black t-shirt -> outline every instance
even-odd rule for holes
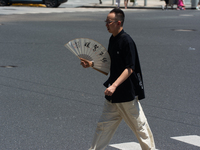
[[[103,84],[107,87],[113,84],[116,80],[126,68],[132,68],[134,72],[133,73],[130,77],[125,80],[122,84],[118,86],[112,96],[106,96],[106,99],[112,102],[112,103],[116,103],[127,102],[135,99],[135,96],[139,96],[140,92],[140,88],[142,88],[143,92],[143,96],[138,98],[143,100],[144,96],[144,89],[142,81],[142,77],[138,56],[136,46],[134,42],[130,36],[122,30],[117,36],[111,36],[109,41],[108,52],[110,54],[111,60],[110,76],[109,79]]]

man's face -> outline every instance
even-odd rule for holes
[[[117,22],[118,23],[115,17],[115,13],[109,13],[105,22],[106,22],[106,26],[108,31],[109,32],[113,34],[115,34],[117,32],[118,28]]]

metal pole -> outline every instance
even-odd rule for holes
[[[198,1],[196,0],[191,0],[191,7],[192,9],[196,9]]]
[[[147,0],[144,0],[144,6],[148,5],[147,4]]]
[[[133,6],[137,6],[138,4],[137,5],[137,0],[133,0],[135,1],[131,1],[133,2]]]

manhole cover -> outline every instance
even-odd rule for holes
[[[18,66],[8,65],[6,66],[0,66],[0,67],[5,68],[14,68]]]
[[[174,31],[187,32],[197,31],[194,29],[171,29]]]

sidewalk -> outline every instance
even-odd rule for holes
[[[65,8],[113,8],[117,7],[115,3],[117,1],[115,0],[102,0],[102,4],[99,4],[99,0],[68,0],[68,2],[64,3],[61,4],[61,8],[63,4]],[[146,6],[145,4],[145,0],[134,0],[136,1],[135,4],[129,0],[128,5],[128,9],[162,9],[165,5],[165,1],[163,0],[146,0]],[[14,4],[12,5],[21,6],[25,6],[42,7],[46,7],[45,5],[41,4]],[[185,2],[185,8],[188,9],[194,9],[196,8],[191,8],[191,0],[184,0]],[[120,8],[124,9],[124,0],[121,0],[120,7]],[[178,5],[174,5],[173,8],[175,10],[177,6]],[[169,11],[171,8],[169,5],[168,7]]]
[[[115,2],[117,0],[102,0],[102,4],[99,4],[99,0],[81,0],[83,1],[75,0],[68,0],[68,2],[64,4],[66,5],[74,7],[85,8],[114,8],[116,7]],[[162,9],[163,6],[165,6],[165,1],[163,0],[146,0],[146,7],[145,4],[145,0],[136,0],[136,2],[134,6],[132,1],[131,3],[130,0],[129,0],[128,7],[128,9]],[[185,8],[187,9],[191,9],[191,5],[190,0],[185,0]],[[121,0],[120,7],[120,8],[124,8],[124,2],[125,1]],[[173,7],[175,10],[177,6],[175,5]],[[169,7],[168,5],[168,9],[171,9],[170,5]],[[114,6],[113,4],[114,1]]]

